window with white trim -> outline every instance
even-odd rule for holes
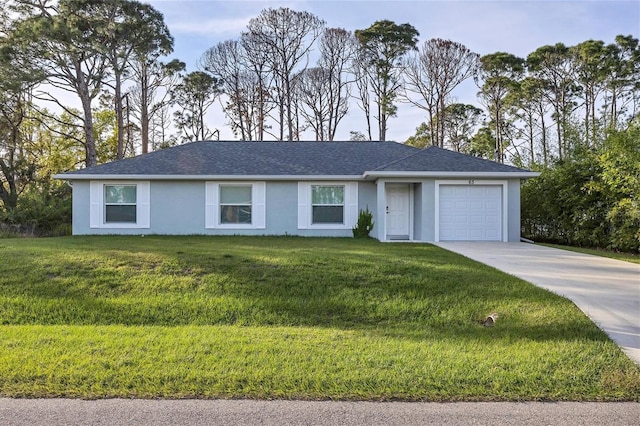
[[[318,181],[314,182],[298,182],[298,229],[314,229],[337,230],[351,229],[356,224],[358,215],[358,182],[339,182]]]
[[[136,223],[137,219],[137,189],[136,185],[104,185],[104,223]]]
[[[219,198],[220,224],[252,224],[252,185],[220,185],[219,190]]]
[[[150,181],[104,181],[91,181],[89,188],[89,200],[90,204],[89,219],[90,228],[150,228]]]
[[[345,185],[311,185],[311,194],[312,224],[344,224],[344,199]]]
[[[205,184],[205,228],[252,229],[266,229],[266,210],[265,206],[266,182],[214,182],[210,181]]]

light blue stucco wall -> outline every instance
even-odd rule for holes
[[[150,229],[107,229],[90,227],[90,185],[88,181],[73,181],[73,235],[100,234],[153,234],[186,235],[200,234],[211,235],[288,235],[352,237],[351,229],[326,230],[320,229],[298,229],[298,182],[276,181],[266,182],[266,229],[205,229],[205,181],[152,181],[150,185]],[[435,220],[436,216],[435,195],[436,188],[435,179],[417,179],[411,181],[413,192],[413,239],[417,241],[435,241]],[[365,181],[358,182],[358,210],[368,208],[372,212],[375,225],[371,236],[383,240],[385,215],[384,184],[395,180],[381,180],[377,182]],[[520,179],[509,179],[506,186],[508,199],[507,212],[507,241],[520,241]],[[482,184],[482,180],[476,180],[476,184]]]
[[[416,183],[412,185],[413,197],[413,216],[414,220],[413,229],[413,239],[417,241],[422,241],[423,227],[423,218],[422,211],[423,207],[422,202],[423,198],[422,193],[422,183]]]
[[[508,242],[519,242],[521,237],[521,222],[520,191],[521,183],[520,179],[510,179],[508,182],[508,206],[507,210],[508,218]]]
[[[421,228],[420,230],[422,241],[435,241],[435,179],[426,179],[421,181],[420,186],[422,216],[420,224]]]
[[[150,181],[150,228],[145,229],[135,228],[130,229],[114,228],[90,228],[90,185],[88,181],[74,181],[73,186],[73,235],[102,234],[129,234],[134,235],[147,234],[188,235],[202,234],[207,235],[286,235],[352,237],[352,229],[298,229],[298,182],[272,181],[266,183],[266,229],[209,229],[205,227],[205,181]],[[358,182],[358,209],[364,209],[368,207],[376,215],[375,195],[376,187],[374,182]]]
[[[384,188],[387,183],[403,182],[412,184],[413,188],[413,240],[431,242],[436,238],[436,178],[410,180],[406,179],[379,179],[377,191],[378,198],[377,203],[379,211],[384,211],[385,207],[384,194]],[[505,221],[507,221],[506,240],[510,242],[520,241],[520,179],[501,180],[506,183],[507,204]],[[384,239],[384,225],[381,221],[378,230],[374,229],[375,237],[379,239]],[[475,179],[475,185],[481,185],[485,182],[481,179]],[[459,180],[460,183],[465,183],[469,180]],[[491,179],[492,185],[496,179]]]
[[[89,203],[90,198],[89,185],[89,181],[74,181],[72,184],[72,233],[75,235],[91,234],[90,230],[89,221],[90,220],[89,213],[90,206]]]

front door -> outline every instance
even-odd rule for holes
[[[410,237],[410,184],[386,184],[386,229],[387,239],[394,240],[404,239],[408,240]]]

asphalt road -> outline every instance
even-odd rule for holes
[[[525,403],[461,403],[339,402],[223,400],[139,400],[111,399],[90,401],[69,399],[0,399],[0,425],[56,426],[91,425],[127,426],[136,425],[307,425],[403,425],[518,425],[536,426],[546,425],[614,425],[619,426],[640,424],[640,403],[588,403],[572,402],[550,403],[531,402]]]

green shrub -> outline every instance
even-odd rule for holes
[[[640,253],[640,203],[637,198],[640,191],[640,146],[637,142],[640,138],[640,126],[632,125],[628,130],[611,133],[602,146],[576,149],[563,161],[558,161],[550,168],[543,170],[541,176],[527,181],[521,188],[522,232],[524,236],[540,242],[548,242],[583,247],[603,248],[632,253]]]
[[[357,223],[352,229],[354,238],[368,238],[370,233],[373,229],[374,225],[372,212],[367,208],[364,210],[360,210]]]
[[[14,235],[37,236],[57,236],[70,235],[72,206],[71,199],[71,190],[66,184],[58,183],[54,183],[30,188],[19,197],[17,206],[13,209],[0,211],[0,230],[6,236]]]

